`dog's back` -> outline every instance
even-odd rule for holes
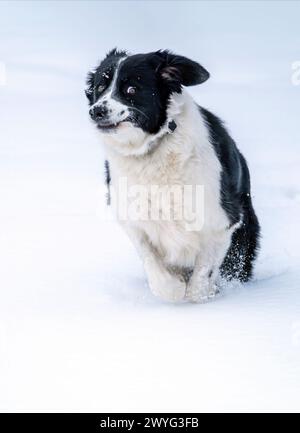
[[[232,224],[237,224],[241,219],[241,224],[233,233],[230,246],[221,267],[222,276],[229,280],[237,279],[244,283],[251,278],[253,270],[253,266],[259,247],[259,242],[260,226],[252,204],[250,175],[246,160],[237,147],[234,141],[228,133],[221,120],[216,116],[202,107],[199,107],[200,113],[204,118],[209,130],[210,142],[214,147],[222,166],[221,181],[221,194],[222,206],[225,210]]]

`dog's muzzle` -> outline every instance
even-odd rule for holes
[[[98,106],[96,106],[92,107],[89,111],[90,117],[91,115],[92,120],[96,121],[100,121],[105,119],[107,117],[108,113],[108,111],[106,107],[102,105]]]

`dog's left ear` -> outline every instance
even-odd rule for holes
[[[95,73],[91,71],[90,71],[87,76],[87,80],[86,81],[87,87],[85,90],[86,97],[88,98],[90,104],[92,104],[93,100],[94,85],[94,81]]]
[[[206,81],[210,77],[209,72],[198,63],[183,56],[176,55],[171,53],[167,50],[155,52],[157,55],[161,57],[162,61],[158,68],[158,72],[159,72],[162,78],[170,82],[176,82],[182,85],[187,86],[191,86],[200,84]]]

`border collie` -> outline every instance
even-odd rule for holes
[[[143,202],[145,206],[159,203],[159,216],[164,215],[171,206],[172,218],[145,218],[145,211],[142,218],[119,218],[120,222],[135,245],[142,259],[150,288],[154,294],[168,301],[180,301],[185,299],[192,302],[204,302],[215,296],[219,291],[220,278],[233,279],[245,282],[251,278],[259,244],[259,224],[252,205],[249,172],[245,159],[228,133],[219,118],[195,102],[184,87],[202,84],[209,78],[209,74],[199,63],[165,50],[144,54],[130,55],[126,52],[112,49],[97,68],[88,73],[86,94],[90,105],[89,114],[100,132],[107,154],[106,168],[107,180],[115,194],[115,204],[125,202],[130,207],[133,197],[124,193],[119,181],[126,179],[127,187],[133,189],[137,186],[151,187],[151,195]],[[170,188],[177,186],[181,190],[186,186],[196,187],[201,185],[203,194],[193,188],[191,195],[194,200],[201,195],[201,206],[196,208],[203,216],[200,228],[187,227],[187,217],[177,218],[187,206],[181,194],[174,194],[170,200],[161,200],[159,187]]]

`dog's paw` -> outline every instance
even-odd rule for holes
[[[197,282],[192,282],[188,284],[186,292],[186,299],[191,302],[198,303],[204,303],[209,301],[216,297],[219,292],[217,285],[210,282],[208,278],[204,278],[200,280],[198,278]]]
[[[184,300],[185,296],[186,287],[185,284],[184,284],[179,281],[172,281],[171,285],[166,285],[159,287],[151,288],[153,294],[161,299],[162,299],[169,302],[179,302]]]
[[[179,302],[184,300],[186,291],[186,283],[181,279],[177,276],[173,275],[167,271],[156,267],[150,262],[145,264],[146,271],[148,278],[148,282],[151,290],[154,295],[166,301],[171,302]]]
[[[170,276],[162,278],[158,280],[153,281],[151,278],[149,281],[149,285],[151,290],[154,295],[166,301],[171,302],[178,302],[182,301],[185,297],[186,289],[186,284],[178,279],[170,275]]]

